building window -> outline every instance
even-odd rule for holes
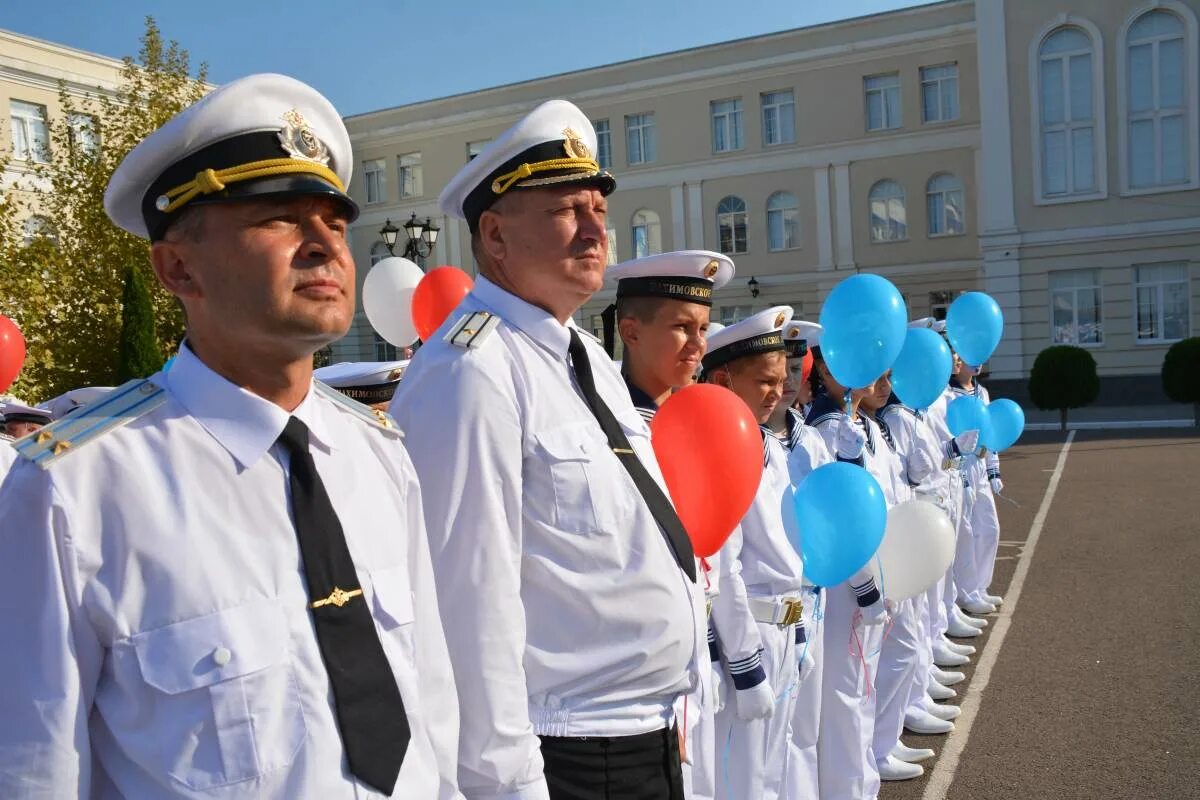
[[[34,215],[27,218],[23,225],[23,244],[27,246],[40,238],[44,238],[52,242],[56,241],[56,235],[54,229],[49,220],[44,216]]]
[[[596,136],[597,144],[597,162],[602,169],[611,169],[611,134],[609,122],[606,118],[605,120],[594,121],[593,125]]]
[[[46,110],[43,106],[16,100],[10,100],[10,115],[12,150],[12,157],[17,160],[32,161],[39,163],[47,163],[49,159],[49,145],[46,118]]]
[[[1049,273],[1051,315],[1051,339],[1053,344],[1088,344],[1097,345],[1103,343],[1102,311],[1102,299],[1098,269],[1084,269]]]
[[[949,291],[933,291],[928,294],[929,302],[930,316],[937,320],[944,320],[948,314],[948,309],[954,298],[954,293]]]
[[[787,90],[761,94],[763,137],[764,146],[795,143],[795,124],[794,95],[792,90]]]
[[[888,242],[904,240],[908,237],[907,230],[904,190],[896,181],[885,179],[874,184],[869,193],[871,241],[876,242]]]
[[[963,184],[955,176],[948,174],[939,174],[928,180],[926,192],[928,216],[928,235],[932,237],[941,236],[962,235],[965,231],[964,196]]]
[[[1041,195],[1046,198],[1093,193],[1098,189],[1096,165],[1096,119],[1093,80],[1093,53],[1091,37],[1078,27],[1063,27],[1044,38],[1039,51],[1039,64]]]
[[[771,194],[767,201],[768,248],[772,251],[786,250],[796,248],[800,246],[797,196],[789,192],[781,191]]]
[[[607,230],[607,265],[612,266],[618,263],[618,253],[617,234],[615,228],[608,227]]]
[[[661,230],[659,215],[651,210],[643,209],[638,211],[633,215],[631,237],[634,259],[662,253]]]
[[[1137,341],[1142,342],[1169,342],[1187,338],[1190,331],[1190,319],[1189,284],[1186,263],[1135,266],[1135,276]]]
[[[467,161],[469,162],[479,155],[490,142],[492,140],[488,139],[471,142],[467,142],[466,149]]]
[[[1129,187],[1135,189],[1187,183],[1191,173],[1189,157],[1192,146],[1188,129],[1188,95],[1192,91],[1189,85],[1198,77],[1186,74],[1185,24],[1176,14],[1161,10],[1154,10],[1142,15],[1130,27],[1127,34],[1126,118]]]
[[[374,266],[375,264],[391,255],[384,242],[378,241],[372,247],[370,253],[370,266]]]
[[[725,326],[728,326],[745,319],[752,315],[754,308],[750,305],[737,305],[733,306],[722,306],[720,309],[720,323]]]
[[[951,121],[959,118],[958,86],[958,68],[956,63],[920,68],[922,99],[922,120],[926,123]]]
[[[386,198],[386,159],[375,159],[364,162],[364,171],[366,191],[366,200],[367,204],[384,202]]]
[[[656,144],[654,112],[625,115],[625,121],[627,144],[627,156],[628,164],[632,165],[650,163],[656,161]]]
[[[742,102],[740,98],[709,103],[712,121],[712,133],[713,151],[718,153],[734,151],[743,149]]]
[[[399,155],[397,159],[400,197],[415,197],[423,194],[423,181],[422,156],[420,152]]]
[[[898,73],[865,77],[864,84],[867,123],[867,131],[873,131],[900,128],[901,124],[900,79]]]
[[[395,361],[400,360],[399,349],[380,336],[377,332],[373,332],[375,355],[375,361]]]
[[[725,254],[747,253],[747,214],[746,205],[742,199],[735,196],[727,196],[719,202],[717,210],[717,220],[719,240],[719,251]]]
[[[88,155],[95,155],[99,149],[99,130],[96,118],[91,115],[80,113],[72,113],[68,119],[68,128],[70,142],[73,148],[77,148],[82,152]]]

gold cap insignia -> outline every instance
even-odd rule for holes
[[[293,108],[282,116],[285,125],[278,134],[281,145],[290,157],[319,163],[325,166],[329,165],[330,155],[328,147],[316,134],[298,110]]]
[[[401,367],[391,370],[387,377],[388,382],[398,380],[402,377],[405,368]]]
[[[719,262],[715,259],[709,261],[704,272],[704,277],[710,279],[714,277],[719,270]]]
[[[787,332],[787,338],[796,338],[799,336],[800,332],[799,328],[793,328]]]
[[[782,326],[785,320],[786,316],[783,312],[777,315],[774,323],[774,327],[778,328]]]
[[[563,147],[565,152],[568,157],[587,160],[592,158],[590,151],[580,135],[571,128],[567,127],[562,131],[564,138]]]

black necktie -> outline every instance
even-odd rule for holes
[[[403,702],[361,589],[343,531],[309,451],[309,431],[302,421],[292,416],[278,440],[290,454],[289,477],[292,509],[310,596],[310,608],[322,657],[332,685],[337,721],[351,772],[366,784],[391,795],[410,740],[410,730]]]
[[[606,435],[610,447],[623,464],[659,526],[679,566],[692,581],[696,582],[695,556],[689,537],[673,506],[657,482],[652,478],[633,450],[619,423],[597,392],[585,346],[574,329],[570,329],[569,353],[578,384],[584,399]]]

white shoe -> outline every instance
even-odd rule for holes
[[[981,635],[980,629],[964,621],[957,616],[951,616],[947,630],[947,635],[956,638],[973,638]],[[935,645],[935,663],[939,666],[955,666],[967,663],[970,660],[958,654],[952,654],[964,660],[958,661],[951,661],[944,663],[938,660],[937,652],[937,648]]]
[[[931,669],[931,675],[936,682],[947,687],[955,685],[965,680],[965,674],[959,671],[947,670],[943,670],[935,665]]]
[[[964,610],[972,614],[991,614],[996,612],[997,608],[993,605],[980,599],[968,599],[959,603]]]
[[[904,762],[910,763],[915,763],[933,758],[936,754],[934,750],[927,748],[915,748],[909,747],[902,742],[898,742],[896,746],[890,753],[890,758],[897,759]]]
[[[1004,600],[1002,596],[990,594],[985,592],[981,594],[981,598],[986,602],[994,606],[998,607],[1003,604]]]
[[[877,765],[880,781],[900,781],[914,779],[924,774],[924,769],[920,765],[906,762],[891,755]]]
[[[937,682],[931,678],[927,685],[926,690],[929,697],[934,700],[948,700],[954,698],[956,694],[955,690]]]
[[[980,617],[971,616],[960,609],[955,607],[954,617],[958,620],[976,628],[981,629],[986,628],[989,624],[987,620]]]
[[[952,641],[943,637],[941,641],[953,652],[957,653],[964,656],[970,656],[976,654],[976,648],[973,646]]]
[[[962,666],[970,663],[970,659],[966,657],[940,645],[935,644],[933,648],[933,661],[936,666],[941,667],[953,667]],[[978,635],[978,632],[968,626],[968,629],[974,632],[970,635]]]
[[[957,718],[961,713],[961,707],[954,705],[942,705],[935,703],[925,705],[925,711],[932,716],[945,721],[951,721]]]
[[[910,708],[905,714],[904,721],[904,727],[916,734],[931,735],[937,735],[946,734],[954,730],[954,723],[938,718],[925,711]]]

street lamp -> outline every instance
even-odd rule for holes
[[[417,220],[415,211],[404,225],[408,240],[403,256],[416,261],[427,257],[432,253],[437,241],[440,230],[428,217],[423,224]]]
[[[390,218],[385,221],[385,225],[381,229],[379,233],[390,254],[394,256],[394,247],[397,242],[399,229],[391,223]]]
[[[759,288],[759,282],[752,276],[748,282],[748,286],[750,290],[751,294],[753,298],[757,298],[760,292],[758,286]]]

